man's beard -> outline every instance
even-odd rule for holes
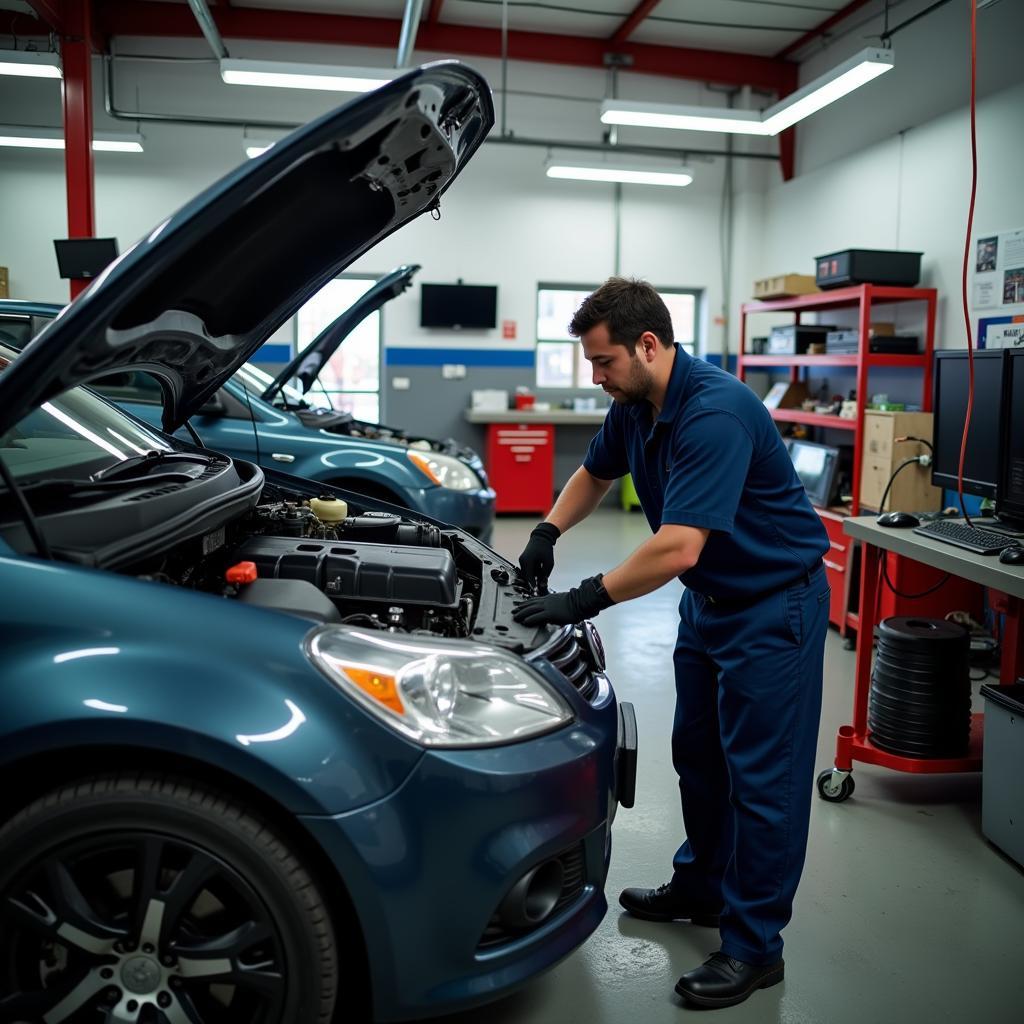
[[[616,389],[611,396],[615,402],[622,404],[635,404],[647,400],[653,386],[653,376],[640,360],[635,357],[630,366],[630,372],[628,380],[620,389]]]

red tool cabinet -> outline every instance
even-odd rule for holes
[[[496,493],[495,512],[531,512],[545,515],[551,508],[554,491],[554,426],[550,424],[522,423],[489,423],[487,434],[487,470],[491,485]]]

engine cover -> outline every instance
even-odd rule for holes
[[[387,544],[313,540],[274,536],[254,536],[234,551],[232,557],[237,560],[255,562],[260,578],[307,580],[336,601],[356,601],[425,606],[438,610],[457,609],[461,587],[453,557],[447,549],[392,546]]]

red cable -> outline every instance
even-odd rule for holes
[[[974,373],[972,335],[968,299],[968,271],[978,177],[977,156],[976,101],[977,40],[976,30],[977,0],[968,0],[971,13],[970,111],[972,171],[971,192],[962,273],[962,301],[967,340],[969,375],[968,401],[958,471],[958,493],[961,511],[967,524],[973,526],[965,507],[963,492],[963,477],[967,442],[973,408],[974,386]]]

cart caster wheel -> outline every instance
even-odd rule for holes
[[[853,794],[855,787],[854,779],[849,772],[843,772],[837,769],[829,769],[820,773],[817,779],[817,788],[819,796],[825,801],[838,803],[846,800]]]

